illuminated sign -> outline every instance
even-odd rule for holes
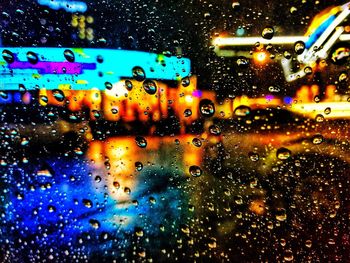
[[[63,9],[68,12],[79,12],[83,13],[87,10],[87,6],[85,2],[78,1],[74,1],[54,0],[38,0],[38,4],[47,6],[55,10]]]
[[[38,88],[55,89],[63,85],[75,90],[88,90],[94,88],[102,90],[106,89],[106,83],[115,83],[124,78],[129,78],[143,81],[144,79],[167,80],[179,80],[190,74],[190,60],[185,58],[169,57],[152,53],[133,51],[105,49],[59,48],[3,48],[0,60],[0,90],[18,90],[19,85],[24,85],[27,90]]]

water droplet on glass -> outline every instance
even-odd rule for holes
[[[134,67],[132,70],[132,74],[135,79],[135,80],[140,81],[144,81],[146,77],[146,75],[144,71],[141,67]]]
[[[154,95],[157,91],[157,87],[155,83],[151,80],[145,80],[143,83],[143,87],[146,92],[151,95]]]
[[[69,62],[73,62],[75,61],[75,57],[73,52],[71,50],[67,49],[64,51],[64,56],[67,61]]]
[[[135,140],[137,145],[141,148],[145,148],[147,146],[147,142],[145,138],[141,136],[136,136]]]
[[[108,90],[112,90],[113,86],[113,84],[109,82],[105,82],[105,88]]]
[[[5,100],[8,98],[8,94],[6,92],[2,91],[0,91],[0,97]]]
[[[276,157],[281,160],[285,160],[291,157],[291,151],[289,149],[282,147],[278,149],[276,153]]]
[[[248,154],[251,161],[255,162],[259,160],[259,154],[254,152],[251,152]]]
[[[312,246],[312,241],[311,240],[307,240],[305,241],[305,245],[307,248],[311,248]]]
[[[319,114],[317,114],[315,118],[315,121],[318,122],[323,122],[325,118],[324,117],[323,115]]]
[[[197,147],[201,147],[202,143],[200,139],[196,138],[193,138],[192,140],[192,144]]]
[[[292,54],[290,52],[286,51],[284,51],[283,55],[286,59],[290,59],[292,56]]]
[[[93,116],[97,119],[101,118],[101,114],[100,111],[96,110],[92,110]]]
[[[295,260],[294,259],[294,258],[293,254],[291,250],[286,250],[284,256],[284,260],[288,262]]]
[[[190,165],[189,171],[192,176],[197,177],[201,176],[202,175],[202,171],[200,167],[195,165],[191,166]]]
[[[120,187],[120,183],[116,181],[115,182],[114,180],[113,185],[116,189],[119,189]]]
[[[183,79],[182,77],[181,83],[183,87],[188,87],[190,84],[190,78],[188,77],[184,77]]]
[[[98,229],[100,226],[100,222],[99,221],[94,219],[90,219],[89,222],[92,228],[93,226],[94,229]]]
[[[6,50],[6,49],[2,51],[2,56],[4,60],[8,63],[9,63],[9,64],[14,62],[14,58],[15,58],[12,52],[8,50]]]
[[[248,66],[249,65],[249,61],[246,57],[240,56],[236,61],[237,65],[240,67],[244,68]]]
[[[243,105],[238,106],[234,111],[234,113],[236,116],[243,117],[244,117],[250,114],[251,110],[250,107]]]
[[[238,205],[242,205],[243,203],[243,197],[240,195],[238,195],[234,197],[234,202]]]
[[[124,189],[124,193],[129,194],[131,193],[131,189],[129,187],[125,187]]]
[[[320,96],[316,95],[314,98],[314,100],[316,103],[320,102],[321,98],[320,100]]]
[[[141,237],[145,234],[144,233],[142,229],[140,228],[136,228],[135,231],[136,236]]]
[[[219,135],[221,134],[221,130],[219,126],[215,125],[211,125],[209,128],[209,132],[214,135]]]
[[[189,117],[193,114],[192,113],[191,109],[185,109],[184,113],[184,117]]]
[[[346,72],[344,72],[340,74],[338,79],[340,83],[341,82],[346,81],[348,78],[348,76]]]
[[[312,68],[308,66],[304,68],[304,72],[307,76],[308,75],[312,74]]]
[[[26,54],[28,62],[32,64],[37,64],[39,60],[37,54],[31,51],[28,51],[30,52],[26,52],[28,53]]]
[[[96,58],[96,61],[99,63],[103,63],[104,60],[102,55],[98,55]]]
[[[48,97],[44,95],[42,95],[39,97],[39,101],[46,105],[48,102]]]
[[[152,204],[156,204],[156,199],[155,198],[151,196],[150,198],[149,196],[149,202]]]
[[[140,162],[135,162],[135,167],[137,171],[141,171],[143,168],[143,164]]]
[[[125,80],[125,86],[128,91],[131,91],[133,87],[133,85],[131,81],[129,80]]]
[[[283,208],[278,208],[276,211],[276,219],[279,221],[285,221],[287,218],[286,210]]]
[[[56,89],[53,90],[53,95],[56,100],[60,102],[62,102],[65,98],[65,96],[62,90]]]
[[[274,30],[273,27],[268,26],[270,27],[265,27],[262,32],[262,34],[261,34],[264,39],[272,39],[274,34]]]
[[[240,3],[238,2],[232,2],[232,8],[235,10],[239,9],[240,5]]]
[[[215,112],[215,108],[214,104],[211,100],[207,99],[203,99],[202,101],[201,99],[199,106],[201,114],[205,117],[209,117],[213,116]]]
[[[303,53],[305,49],[305,43],[301,41],[297,41],[294,46],[294,49],[295,53],[299,55]]]
[[[82,201],[85,207],[90,208],[92,208],[93,204],[91,200],[86,199],[82,199],[84,200]]]
[[[312,143],[316,145],[320,144],[322,143],[324,139],[322,135],[321,134],[317,134],[313,136],[312,139]]]
[[[331,113],[331,108],[329,107],[327,107],[324,111],[325,114],[327,115]]]

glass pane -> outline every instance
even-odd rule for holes
[[[11,0],[0,2],[0,232],[0,262],[350,262],[350,187],[349,123],[350,115],[349,69],[350,45],[349,4],[342,1],[256,1],[180,0],[176,1],[124,0]]]

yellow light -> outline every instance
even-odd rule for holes
[[[112,89],[106,89],[105,92],[106,95],[112,96],[116,98],[121,98],[126,96],[124,95],[129,93],[125,86],[124,82],[122,81],[120,81],[116,83],[113,83],[113,85]]]
[[[266,60],[267,56],[265,52],[261,51],[262,52],[258,52],[254,53],[254,60],[260,63],[264,62]]]
[[[193,97],[190,95],[186,95],[185,98],[186,103],[192,103],[193,101]]]

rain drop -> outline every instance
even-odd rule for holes
[[[150,80],[145,80],[143,83],[143,87],[146,92],[151,95],[154,95],[157,91],[157,87],[154,81]]]
[[[201,114],[205,117],[209,117],[213,116],[215,112],[215,108],[214,104],[211,100],[207,99],[204,99],[200,101],[199,106]]]
[[[64,56],[67,61],[69,62],[73,62],[75,61],[75,57],[73,52],[71,50],[67,49],[64,51]]]
[[[144,81],[146,77],[145,71],[140,67],[134,67],[132,70],[132,74],[135,79],[135,80],[140,81]]]
[[[194,177],[198,177],[202,175],[202,171],[200,167],[195,165],[191,166],[190,166],[189,170],[190,174]]]
[[[136,136],[135,140],[138,147],[139,146],[141,148],[145,148],[147,145],[147,141],[144,137],[140,136]]]

